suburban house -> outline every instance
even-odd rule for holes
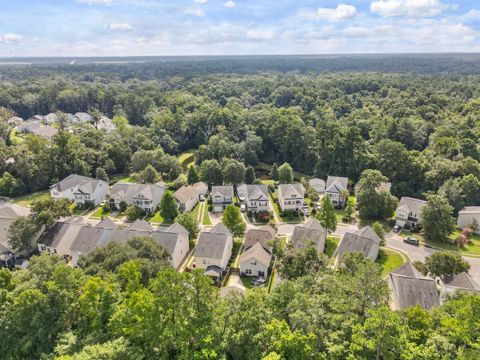
[[[225,185],[223,186],[212,186],[211,196],[212,202],[212,208],[213,212],[222,212],[225,208],[225,207],[233,202],[234,194],[234,190],[232,185]]]
[[[230,258],[232,254],[233,242],[233,234],[222,223],[218,223],[208,232],[201,232],[194,252],[195,264],[196,268],[205,270],[204,274],[211,277],[218,282],[224,274]]]
[[[77,204],[90,204],[97,205],[103,202],[108,192],[108,185],[105,181],[74,174],[73,174],[50,187],[50,193],[52,197],[57,199],[64,198],[73,201]]]
[[[268,270],[271,262],[272,254],[263,247],[261,242],[256,242],[254,245],[244,251],[241,255],[239,260],[240,266],[240,274],[248,276],[256,276],[264,278],[268,277]]]
[[[92,117],[87,113],[83,112],[78,112],[74,114],[75,119],[76,117],[76,122],[81,123],[87,123],[91,122]]]
[[[177,203],[177,207],[181,213],[191,211],[198,202],[198,194],[196,190],[191,186],[181,186],[173,195]]]
[[[423,276],[411,263],[406,263],[399,268],[389,273],[389,285],[392,295],[392,302],[391,306],[393,310],[399,310],[417,305],[419,305],[427,310],[439,305],[439,297],[435,280],[431,278]]]
[[[261,226],[263,227],[250,229],[246,232],[245,236],[244,245],[244,249],[247,250],[251,247],[257,243],[260,243],[267,251],[272,252],[273,244],[275,238],[276,230],[270,226]]]
[[[396,225],[403,227],[410,228],[414,228],[418,227],[421,222],[421,215],[422,209],[427,203],[426,201],[409,197],[402,197],[396,209]]]
[[[291,239],[291,243],[295,249],[301,249],[305,247],[310,243],[313,243],[316,247],[319,253],[323,253],[325,249],[325,244],[326,240],[327,232],[320,223],[317,219],[312,219],[303,224],[295,226]]]
[[[120,203],[124,202],[128,205],[134,205],[149,213],[154,212],[157,208],[166,189],[166,184],[162,182],[154,184],[144,184],[122,183],[117,183],[112,186],[110,192],[110,198],[109,202],[112,209],[120,210]]]
[[[7,124],[9,125],[16,126],[14,127],[22,125],[24,121],[23,119],[19,117],[13,116],[7,120]]]
[[[58,129],[55,128],[48,125],[44,125],[46,126],[35,127],[37,128],[32,129],[31,133],[34,135],[40,136],[45,139],[50,140],[58,133]]]
[[[33,133],[32,132],[32,131],[41,126],[43,120],[34,120],[28,119],[30,120],[25,121],[19,125],[18,125],[14,128],[19,132],[25,134]]]
[[[328,176],[326,185],[325,189],[325,193],[329,196],[334,206],[339,207],[343,207],[346,203],[348,199],[348,178],[346,177]]]
[[[324,193],[326,188],[326,184],[324,180],[317,178],[313,178],[308,181],[310,187],[314,189],[318,194],[322,194]]]
[[[460,291],[465,292],[475,293],[480,295],[480,285],[474,281],[470,275],[465,272],[464,272],[448,277],[443,281],[443,285],[440,294],[440,299],[441,303],[448,301],[449,297]]]
[[[15,266],[15,254],[8,248],[1,244],[0,245],[0,268],[8,268],[13,269]]]
[[[97,129],[102,130],[103,130],[107,133],[110,133],[116,130],[116,126],[111,119],[106,116],[102,115],[104,116],[101,116],[100,120],[96,125]]]
[[[239,276],[235,274],[231,274],[229,278],[229,282],[227,286],[222,287],[219,292],[220,297],[225,298],[229,296],[238,296],[245,297],[246,295],[246,289],[241,280]],[[236,294],[234,295],[229,295],[231,294]]]
[[[204,198],[207,196],[208,192],[208,184],[204,182],[197,182],[191,185],[191,186],[197,191],[199,199],[202,197]]]
[[[470,227],[478,234],[480,234],[480,206],[469,206],[463,208],[458,214],[457,227],[461,229],[466,227]],[[475,224],[477,226],[471,226]]]
[[[26,216],[30,215],[30,209],[26,207],[15,204],[6,204],[0,208],[0,246],[2,250],[5,254],[9,253],[13,253],[17,252],[10,246],[8,238],[8,230],[10,226],[15,220],[21,216]],[[10,258],[7,256],[7,260]]]
[[[46,125],[54,124],[59,122],[59,118],[57,114],[55,113],[49,113],[43,117],[43,120]]]
[[[341,263],[344,255],[348,253],[357,252],[361,253],[367,258],[373,261],[375,261],[378,255],[381,239],[374,231],[369,225],[352,233],[348,232],[345,234],[337,249],[339,263]]]
[[[244,201],[246,205],[248,211],[251,211],[255,213],[260,212],[269,212],[270,210],[269,201],[268,186],[263,184],[242,184],[237,186],[237,195],[241,201]]]
[[[174,223],[168,227],[160,227],[158,231],[153,232],[152,235],[153,240],[163,247],[170,255],[170,260],[171,264],[174,268],[178,270],[180,266],[183,262],[189,251],[189,233],[183,226],[178,223]]]
[[[77,218],[71,217],[71,218],[58,222],[49,229],[44,231],[37,242],[37,245],[40,252],[44,253],[55,254],[64,257],[67,261],[71,256],[71,247],[82,227],[86,226],[82,218]]]
[[[305,190],[302,184],[298,183],[294,183],[292,184],[280,184],[278,187],[278,202],[279,206],[282,211],[290,210],[297,211],[303,208],[304,196]]]

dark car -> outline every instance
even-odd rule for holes
[[[403,242],[409,244],[417,246],[419,245],[419,240],[412,237],[407,237],[403,239]]]

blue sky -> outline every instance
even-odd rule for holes
[[[480,52],[480,0],[351,0],[333,1],[311,0],[171,0],[0,0],[0,56],[113,56],[154,55],[281,54],[378,53],[421,52]]]

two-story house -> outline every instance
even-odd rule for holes
[[[278,202],[279,206],[282,211],[292,210],[295,211],[299,211],[303,207],[305,188],[299,183],[295,183],[291,184],[280,184],[278,187]]]
[[[12,259],[11,256],[17,251],[9,243],[9,239],[8,237],[10,225],[19,217],[27,217],[30,213],[30,209],[16,204],[7,203],[7,204],[0,206],[0,246],[4,255],[5,264],[9,264]],[[36,236],[32,241],[36,240]]]
[[[191,211],[199,201],[199,195],[196,189],[191,185],[187,186],[183,186],[178,189],[173,195],[176,201],[178,209],[181,213]]]
[[[105,181],[74,174],[73,174],[50,187],[50,193],[52,197],[57,199],[64,198],[81,205],[98,205],[103,202],[108,192],[108,185]]]
[[[329,196],[332,202],[335,207],[343,207],[346,203],[348,199],[348,178],[346,177],[328,176],[326,185],[325,190],[325,194]]]
[[[396,212],[396,225],[402,227],[413,228],[417,228],[421,223],[421,215],[423,207],[428,203],[426,201],[409,197],[402,197],[397,207]]]
[[[344,235],[337,249],[338,259],[338,264],[341,264],[343,261],[343,257],[348,253],[358,252],[362,254],[367,258],[373,261],[377,260],[381,239],[370,226],[366,226],[352,233],[348,232]]]
[[[222,212],[225,208],[225,207],[233,202],[234,194],[234,190],[232,185],[226,185],[222,186],[213,186],[211,191],[212,207],[213,212]]]
[[[270,210],[269,201],[268,186],[263,184],[242,184],[237,186],[237,196],[239,197],[240,201],[245,202],[247,210],[255,213],[260,212],[269,212]]]
[[[317,219],[312,219],[303,224],[295,226],[291,239],[291,243],[295,249],[300,249],[304,248],[310,244],[313,244],[317,249],[319,253],[324,253],[327,232],[320,223]]]
[[[462,229],[466,227],[472,227],[474,231],[478,234],[480,233],[480,206],[467,206],[462,209],[458,214],[457,225],[458,228]],[[478,226],[471,226],[476,224]]]
[[[272,251],[275,233],[275,230],[269,226],[265,226],[258,229],[251,229],[246,232],[244,244],[245,249],[239,260],[241,274],[247,276],[258,276],[263,278],[267,278],[272,256]]]
[[[189,233],[183,226],[178,223],[175,223],[166,228],[161,226],[157,231],[152,233],[153,240],[163,247],[170,255],[170,262],[173,267],[178,270],[180,266],[183,262],[185,258],[189,251]]]
[[[313,178],[308,181],[310,187],[314,189],[318,194],[324,194],[326,186],[326,184],[324,180],[317,178]]]
[[[225,227],[222,223],[218,223],[208,232],[204,231],[200,233],[198,241],[195,249],[194,258],[196,268],[205,270],[205,275],[212,277],[215,281],[219,281],[223,276],[228,264],[230,258],[232,254],[233,244],[233,236],[229,229]]]
[[[120,210],[120,203],[124,202],[128,205],[134,205],[149,213],[154,212],[157,208],[166,189],[166,184],[162,182],[154,184],[144,184],[122,183],[117,183],[112,186],[110,192],[110,200],[109,202],[112,209]]]

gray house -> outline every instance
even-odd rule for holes
[[[112,186],[110,190],[110,198],[109,202],[112,209],[120,209],[120,203],[124,202],[128,205],[134,205],[149,213],[154,212],[157,208],[163,195],[166,190],[166,185],[162,182],[154,184],[144,184],[122,183],[117,183]]]
[[[440,294],[440,300],[442,303],[446,301],[451,296],[458,292],[468,292],[478,294],[480,295],[480,285],[474,281],[470,275],[465,272],[463,272],[456,275],[450,276],[443,281],[443,285]]]
[[[178,223],[175,223],[170,226],[166,228],[160,226],[159,230],[152,233],[153,240],[163,247],[170,255],[170,261],[172,265],[175,269],[179,269],[189,251],[189,233],[183,226]]]
[[[381,239],[373,230],[369,225],[352,233],[347,232],[340,243],[337,250],[339,263],[341,263],[342,259],[345,254],[354,252],[358,252],[362,254],[367,258],[373,261],[375,261],[378,255]]]
[[[326,184],[324,180],[317,178],[313,178],[308,181],[310,187],[314,189],[318,194],[322,194],[324,193],[326,188]]]
[[[225,207],[233,202],[234,194],[234,190],[232,185],[226,185],[222,186],[213,186],[211,191],[212,207],[213,212],[222,212],[225,208]]]
[[[257,243],[259,243],[267,250],[271,252],[273,245],[272,245],[275,238],[276,231],[270,226],[263,226],[259,228],[250,229],[246,232],[245,237],[244,244],[244,248],[247,249],[251,247]]]
[[[389,285],[392,295],[392,310],[398,310],[417,305],[419,305],[427,310],[439,305],[439,297],[436,284],[434,279],[424,276],[410,263],[406,263],[399,268],[389,273]]]
[[[313,243],[316,247],[319,253],[324,253],[327,231],[323,227],[316,219],[312,219],[303,224],[295,226],[291,239],[291,243],[295,249],[300,249],[306,247],[309,243]]]

